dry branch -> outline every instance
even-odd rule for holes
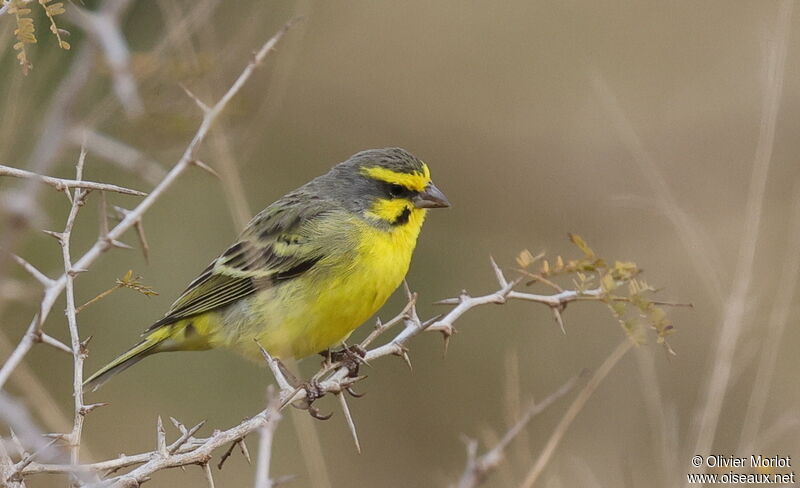
[[[505,450],[508,446],[523,430],[533,417],[542,412],[559,399],[572,391],[578,378],[572,378],[566,383],[542,401],[532,403],[516,423],[506,432],[501,440],[491,449],[481,456],[477,456],[478,442],[468,438],[467,443],[468,460],[466,466],[456,488],[473,488],[479,486],[493,470],[497,468],[504,459],[505,455]]]
[[[24,178],[38,180],[55,188],[60,191],[78,188],[92,190],[109,191],[129,195],[142,196],[146,196],[147,193],[111,184],[100,183],[88,181],[64,179],[41,175],[28,171],[7,166],[0,165],[0,176],[8,176],[18,178]]]
[[[80,188],[76,188],[72,197],[72,203],[64,230],[59,236],[59,242],[62,252],[64,267],[66,303],[66,313],[71,342],[71,348],[73,359],[73,385],[74,417],[72,430],[66,438],[70,452],[70,465],[79,465],[79,456],[84,418],[88,411],[83,402],[83,393],[82,389],[83,377],[83,364],[85,356],[84,346],[81,342],[76,315],[74,287],[74,279],[76,271],[71,262],[71,236],[78,212],[85,202],[88,191]],[[82,150],[76,167],[76,181],[81,182],[86,154],[85,150]]]
[[[209,110],[205,112],[199,128],[180,159],[164,178],[142,202],[128,213],[106,236],[102,236],[82,257],[73,264],[74,269],[86,270],[127,231],[136,226],[142,216],[185,171],[193,165],[195,152],[206,137],[218,116],[250,77],[256,68],[288,30],[295,21],[290,21],[263,45],[232,85],[217,103]],[[36,342],[37,332],[49,313],[54,303],[66,287],[67,276],[63,273],[45,292],[39,312],[33,319],[20,343],[0,370],[0,389],[2,389],[12,372]]]
[[[36,454],[31,457],[23,457],[10,473],[5,473],[7,477],[0,480],[0,486],[7,481],[9,476],[13,479],[23,479],[29,470],[40,462],[63,463],[61,473],[70,474],[71,479],[86,482],[91,482],[97,479],[94,473],[78,470],[69,461],[69,456],[60,448],[46,439],[25,408],[4,392],[0,392],[0,418],[16,433],[13,437],[17,443],[20,451]],[[62,440],[58,435],[55,440]]]
[[[561,312],[568,303],[580,300],[615,299],[603,288],[584,290],[560,290],[551,295],[527,293],[515,290],[521,279],[509,281],[493,260],[492,266],[499,285],[499,290],[483,296],[473,297],[466,294],[441,302],[455,306],[447,313],[423,322],[416,313],[416,296],[407,289],[408,305],[396,317],[385,323],[379,322],[374,331],[358,346],[364,351],[363,358],[329,362],[303,387],[295,387],[285,377],[277,362],[268,357],[268,361],[281,389],[280,402],[271,403],[265,410],[235,426],[202,439],[194,437],[203,424],[188,429],[174,421],[182,436],[169,445],[160,418],[156,432],[156,449],[150,452],[84,465],[79,464],[79,450],[83,419],[86,413],[103,404],[84,405],[82,394],[82,365],[84,344],[80,341],[74,298],[73,279],[76,273],[87,270],[104,252],[117,245],[124,233],[133,228],[141,231],[142,216],[190,166],[206,167],[195,156],[219,115],[290,26],[290,22],[264,44],[233,84],[214,105],[210,106],[194,98],[204,114],[200,126],[178,162],[139,205],[124,214],[121,221],[111,229],[104,229],[99,240],[73,264],[69,245],[71,231],[77,214],[90,189],[132,194],[144,194],[112,185],[81,181],[82,156],[76,181],[51,178],[27,172],[23,177],[39,179],[60,189],[74,189],[69,217],[64,231],[54,235],[61,242],[65,273],[56,279],[50,279],[30,265],[20,262],[46,288],[39,312],[33,319],[24,337],[0,371],[0,389],[34,344],[48,337],[42,330],[43,323],[62,292],[66,292],[68,321],[71,343],[74,360],[75,415],[72,433],[60,435],[59,439],[67,441],[71,456],[69,462],[40,464],[32,454],[19,462],[15,469],[20,476],[42,473],[84,474],[104,477],[135,465],[132,471],[86,486],[137,486],[160,470],[197,464],[202,467],[210,486],[214,484],[209,464],[215,450],[242,444],[249,433],[260,432],[260,444],[256,472],[256,487],[271,486],[268,470],[274,429],[280,417],[279,411],[290,404],[314,411],[313,402],[329,392],[338,395],[357,446],[360,451],[353,421],[344,394],[354,394],[351,387],[362,378],[353,373],[360,362],[369,363],[379,358],[392,355],[402,358],[410,365],[407,345],[412,338],[426,331],[440,332],[446,340],[454,333],[454,323],[466,312],[481,305],[506,303],[509,299],[540,303],[549,307],[562,327]],[[481,458],[473,457],[467,474],[476,479],[484,475],[498,463],[503,449],[534,415],[568,390],[566,386],[541,403],[533,406],[497,446]],[[563,433],[582,405],[576,400],[546,449],[532,472],[545,465]],[[631,346],[631,341],[626,338],[624,351],[611,357],[578,398],[583,403],[606,373]],[[367,349],[376,340],[402,322],[403,328],[387,343]]]
[[[260,427],[259,432],[259,449],[256,466],[255,488],[270,488],[272,485],[269,474],[269,469],[271,457],[274,434],[277,424],[281,417],[279,410],[280,402],[278,396],[274,394],[272,387],[267,390],[267,399],[268,405],[266,414],[271,420]],[[238,445],[244,445],[243,439]]]
[[[287,379],[278,361],[272,358],[264,351],[267,362],[280,388],[280,406],[276,409],[268,408],[235,426],[223,431],[217,431],[208,438],[196,440],[192,435],[198,427],[187,436],[184,427],[179,427],[187,444],[175,443],[167,447],[167,455],[163,454],[165,441],[157,443],[157,448],[151,452],[81,466],[32,464],[23,471],[23,475],[39,473],[67,473],[77,471],[97,473],[104,471],[114,471],[137,464],[142,464],[130,472],[90,486],[97,487],[136,486],[156,472],[164,469],[197,464],[204,465],[210,462],[214,451],[241,442],[247,435],[265,428],[275,428],[269,423],[278,421],[274,413],[289,405],[315,412],[314,401],[328,393],[356,395],[351,387],[364,377],[354,375],[354,365],[350,359],[326,363],[305,385],[295,387],[292,380]],[[386,322],[378,321],[374,330],[354,349],[363,348],[363,360],[371,363],[379,358],[389,356],[408,357],[408,343],[414,337],[425,331],[440,332],[446,337],[454,333],[454,322],[471,309],[488,304],[501,304],[513,299],[537,302],[551,307],[584,297],[596,297],[601,291],[595,290],[563,292],[552,295],[538,295],[513,291],[513,287],[520,280],[508,281],[493,260],[491,263],[500,287],[498,291],[483,296],[471,297],[463,292],[457,303],[448,313],[424,321],[416,314],[417,295],[406,288],[408,302],[398,315]],[[619,351],[626,352],[634,343],[627,337],[611,360],[607,360],[575,401],[584,402],[620,356]],[[395,326],[402,323],[404,327],[386,343],[367,350],[368,346]],[[569,384],[542,403],[532,407],[526,417],[532,417],[537,411],[567,392]],[[519,425],[502,445],[507,444],[523,425]],[[566,422],[556,431],[561,436],[570,422]],[[573,419],[583,403],[570,409]],[[551,453],[560,438],[554,434],[555,442],[547,452]],[[350,418],[351,430],[356,427]]]
[[[207,464],[211,460],[213,451],[235,441],[243,438],[248,434],[265,427],[272,428],[267,425],[278,421],[278,416],[269,416],[272,409],[268,408],[255,416],[230,429],[215,433],[214,435],[187,452],[177,453],[162,457],[157,451],[150,453],[148,461],[131,472],[105,482],[89,486],[98,488],[102,486],[122,487],[131,485],[135,486],[147,479],[154,473],[163,469],[200,464]]]
[[[71,115],[79,98],[79,94],[90,78],[95,60],[95,47],[90,43],[83,43],[73,57],[68,70],[54,90],[54,94],[39,125],[40,135],[30,155],[27,166],[29,170],[40,175],[50,172],[64,146],[71,121]],[[8,228],[20,230],[29,227],[33,219],[39,212],[37,200],[41,186],[35,180],[28,180],[19,190],[6,195],[4,203],[11,212],[3,217]],[[0,247],[13,252],[22,238],[22,232],[6,232],[0,238]],[[100,9],[106,8],[118,0],[106,0]],[[0,258],[0,277],[4,276],[4,261]]]
[[[559,422],[538,458],[527,474],[520,488],[531,488],[539,477],[550,460],[569,426],[582,409],[589,398],[611,370],[633,346],[632,340],[626,338],[605,360],[580,392]]]
[[[67,13],[68,18],[80,27],[93,38],[94,42],[101,48],[107,63],[111,70],[113,90],[125,111],[130,116],[139,116],[144,112],[143,103],[134,77],[131,71],[131,55],[121,28],[120,21],[121,16],[130,4],[132,0],[117,0],[113,2],[109,2],[97,12],[88,11],[73,3]]]
[[[75,412],[72,432],[68,434],[57,434],[58,439],[66,441],[71,454],[69,464],[45,465],[36,463],[33,457],[27,457],[15,469],[15,475],[50,472],[73,473],[91,473],[94,478],[103,471],[114,471],[132,464],[143,464],[131,472],[113,481],[115,485],[124,486],[132,482],[136,485],[148,478],[154,472],[166,467],[198,464],[204,467],[210,485],[214,484],[207,465],[212,451],[234,439],[241,439],[240,430],[247,433],[261,428],[266,438],[279,415],[271,415],[269,409],[229,431],[216,434],[206,442],[199,445],[189,442],[199,426],[185,432],[175,444],[167,448],[161,428],[157,452],[137,457],[122,457],[110,462],[79,466],[79,452],[83,421],[86,414],[102,404],[84,405],[82,393],[82,365],[85,354],[85,343],[81,342],[78,329],[74,296],[73,279],[77,273],[87,270],[101,254],[118,244],[122,234],[135,226],[141,232],[141,217],[186,169],[197,164],[194,154],[203,141],[219,115],[253,73],[255,69],[290,27],[291,21],[264,44],[237,79],[216,104],[205,111],[199,128],[179,161],[150,194],[135,208],[124,213],[124,217],[114,228],[103,233],[95,244],[77,261],[72,262],[69,243],[76,216],[90,189],[133,194],[142,193],[116,186],[82,181],[82,170],[85,152],[81,153],[76,180],[68,180],[46,177],[14,168],[0,167],[10,176],[39,179],[61,190],[74,189],[74,194],[70,194],[71,206],[64,232],[48,232],[61,243],[65,272],[53,281],[21,258],[15,259],[46,288],[39,312],[31,322],[25,335],[0,370],[0,389],[34,344],[38,342],[46,342],[42,326],[53,305],[62,292],[67,291],[67,316],[72,346],[70,350],[74,359],[74,394]],[[5,419],[13,426],[12,419]]]
[[[15,254],[11,253],[12,259],[16,262],[41,284],[45,287],[51,286],[54,280],[51,279],[30,263],[21,257]]]
[[[96,158],[100,158],[108,161],[127,171],[136,175],[152,185],[158,184],[167,172],[160,163],[150,158],[141,151],[120,140],[86,126],[77,126],[70,132],[70,141],[77,145],[84,145],[89,153]]]

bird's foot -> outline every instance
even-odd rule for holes
[[[362,347],[358,345],[349,346],[345,345],[339,350],[327,350],[321,353],[325,358],[322,366],[339,363],[342,366],[348,368],[348,377],[353,378],[358,377],[360,364],[369,364],[363,359],[366,355],[366,350]]]
[[[293,407],[303,410],[307,410],[312,417],[319,420],[327,420],[332,417],[333,413],[323,415],[317,407],[313,405],[314,402],[325,395],[325,393],[314,378],[299,385],[296,387],[305,390],[306,394],[305,398],[296,401],[292,403]]]

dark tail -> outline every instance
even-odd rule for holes
[[[85,390],[95,391],[114,376],[124,371],[137,363],[146,357],[158,351],[157,346],[169,337],[163,330],[158,330],[102,368],[84,382],[83,386]]]

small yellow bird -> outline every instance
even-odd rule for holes
[[[227,347],[253,358],[259,358],[259,343],[275,358],[301,358],[339,345],[362,323],[378,310],[399,285],[407,273],[414,248],[428,208],[449,207],[448,198],[432,183],[428,166],[400,147],[362,151],[270,205],[253,218],[236,242],[215,259],[184,291],[164,316],[145,331],[143,340],[101,369],[85,382],[85,387],[95,390],[112,377],[152,354],[165,351],[198,350]]]

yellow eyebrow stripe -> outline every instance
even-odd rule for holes
[[[391,184],[395,184],[403,186],[414,191],[423,191],[430,182],[430,173],[427,165],[423,164],[423,173],[403,173],[397,172],[381,167],[374,167],[362,168],[361,172],[371,178]]]

